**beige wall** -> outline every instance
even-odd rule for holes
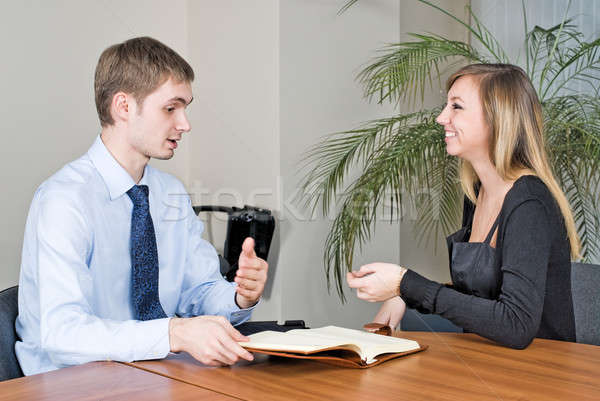
[[[363,122],[394,113],[391,106],[370,105],[363,100],[361,88],[355,79],[361,65],[374,55],[374,50],[384,43],[396,41],[399,35],[399,2],[392,0],[373,2],[363,2],[343,15],[337,15],[341,2],[315,2],[281,1],[281,72],[281,169],[284,199],[293,199],[301,175],[297,174],[300,153],[318,141],[325,134],[354,128]],[[308,221],[308,213],[304,212],[298,217],[286,210],[285,219],[282,223],[281,250],[278,269],[285,271],[282,282],[282,311],[284,319],[305,319],[312,326],[332,324],[358,328],[371,319],[376,311],[377,305],[360,301],[347,290],[348,303],[342,306],[334,290],[328,297],[323,266],[323,245],[331,224],[331,219]],[[368,261],[384,261],[399,262],[399,238],[398,225],[380,221],[373,240],[356,259],[356,268]]]
[[[299,182],[298,165],[302,152],[325,134],[355,127],[365,121],[394,113],[393,106],[369,104],[362,99],[360,87],[353,78],[381,45],[399,40],[402,31],[448,32],[460,36],[462,31],[453,31],[447,21],[412,1],[386,0],[362,1],[342,16],[337,16],[341,1],[269,0],[213,0],[169,2],[169,8],[159,1],[37,1],[4,3],[0,24],[5,55],[2,65],[2,126],[6,141],[0,161],[5,189],[0,205],[4,226],[0,234],[0,251],[4,264],[0,273],[0,288],[17,283],[24,222],[33,192],[39,183],[67,162],[85,152],[99,131],[92,91],[93,70],[100,52],[108,45],[138,35],[151,35],[173,47],[191,62],[197,77],[193,85],[195,99],[189,111],[193,131],[185,137],[174,160],[152,163],[180,177],[198,204],[249,204],[271,208],[278,217],[278,228],[270,259],[271,277],[266,297],[255,313],[255,319],[304,319],[313,326],[329,323],[357,327],[371,318],[378,306],[358,301],[350,292],[349,304],[341,305],[335,293],[327,295],[322,262],[323,245],[331,220],[311,220],[293,199]],[[438,253],[413,243],[409,217],[402,225],[380,222],[374,239],[357,258],[356,266],[368,261],[388,261],[409,265],[437,280],[447,280],[447,259],[444,245],[438,245]],[[224,221],[212,218],[212,233],[216,248],[223,248]],[[460,13],[465,2],[452,2]],[[438,93],[427,102],[438,102]]]
[[[193,85],[195,100],[190,109],[190,118],[193,129],[189,139],[190,161],[188,168],[190,180],[189,188],[196,204],[234,206],[241,207],[245,204],[268,208],[277,213],[279,209],[277,192],[280,173],[279,169],[280,151],[279,105],[279,0],[205,0],[189,2],[189,27],[190,59],[197,77]],[[254,318],[274,319],[279,313],[280,286],[272,286],[278,275],[276,259],[277,253],[276,239],[270,253],[271,279],[262,304],[255,314]],[[212,241],[217,248],[222,251],[225,235],[225,214],[217,214],[212,220]]]
[[[442,282],[449,282],[450,278],[448,266],[448,255],[445,237],[448,233],[442,233],[437,237],[424,242],[416,241],[414,226],[415,222],[415,213],[410,213],[401,225],[400,258],[400,263],[405,266],[409,266],[429,278]],[[410,37],[407,33],[432,33],[444,35],[457,40],[467,41],[467,32],[458,24],[442,13],[424,4],[411,1],[401,1],[402,7],[400,15],[400,41],[411,41],[416,39]],[[455,15],[467,21],[465,6],[469,0],[435,2]],[[430,89],[426,92],[423,106],[428,107],[434,107],[445,103],[445,92]],[[403,106],[402,111],[408,111],[409,107]],[[447,71],[445,75],[449,75],[453,71]]]
[[[43,0],[26,0],[22,1],[2,1],[0,17],[0,47],[3,53],[0,65],[0,114],[0,129],[4,142],[0,149],[0,172],[3,188],[0,204],[2,227],[0,231],[0,289],[17,284],[25,219],[34,192],[38,185],[67,162],[85,153],[100,130],[93,99],[93,75],[96,62],[102,50],[112,44],[134,36],[147,35],[157,37],[183,54],[187,54],[186,0],[170,1],[168,7],[161,1],[114,0],[110,1],[74,0],[51,1]],[[173,161],[160,163],[162,168],[185,179],[185,155],[179,154]]]
[[[361,96],[361,88],[353,80],[360,69],[384,44],[408,39],[402,32],[438,32],[464,39],[464,33],[445,18],[416,2],[390,1],[360,2],[341,16],[336,15],[340,2],[312,2],[282,1],[280,14],[281,56],[280,76],[281,80],[281,172],[285,186],[283,191],[285,199],[291,197],[298,184],[297,167],[298,153],[318,141],[323,134],[354,128],[364,121],[395,114],[393,106],[367,104]],[[352,292],[348,291],[349,303],[342,306],[336,295],[327,296],[322,260],[323,246],[331,221],[301,221],[291,218],[283,222],[279,268],[285,271],[282,287],[282,318],[305,318],[312,325],[335,324],[359,328],[373,317],[379,305],[358,301]],[[382,261],[402,264],[413,268],[431,278],[441,281],[449,281],[445,242],[442,237],[426,246],[415,241],[412,230],[413,219],[407,215],[401,224],[378,221],[375,235],[356,257],[355,268],[366,262]],[[440,93],[427,95],[426,106],[440,104]],[[461,15],[464,11],[465,1],[454,1],[451,10]]]

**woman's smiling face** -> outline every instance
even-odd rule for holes
[[[479,94],[479,81],[471,75],[466,75],[457,79],[453,84],[448,93],[446,105],[435,121],[444,126],[446,147],[447,153],[472,162],[484,159],[490,160],[490,141],[491,131],[485,119]]]

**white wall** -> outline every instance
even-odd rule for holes
[[[280,23],[281,49],[280,83],[281,89],[281,169],[284,199],[291,200],[296,192],[301,175],[296,174],[301,154],[326,134],[354,128],[361,123],[394,113],[392,106],[369,105],[362,97],[361,87],[353,81],[361,66],[374,54],[374,50],[386,43],[397,41],[399,34],[399,1],[390,0],[362,2],[341,16],[336,15],[342,2],[334,1],[289,1],[281,1]],[[282,282],[282,317],[286,319],[305,319],[312,326],[334,324],[350,327],[360,327],[374,316],[377,306],[360,301],[347,290],[349,303],[342,306],[334,290],[328,297],[323,268],[323,245],[331,224],[330,220],[307,221],[308,213],[304,212],[297,216],[287,209],[282,222],[281,249],[278,269],[285,271]],[[364,253],[356,258],[355,267],[371,260],[399,262],[399,224],[390,225],[380,221],[373,241],[364,248]]]
[[[590,42],[600,37],[600,1],[594,0],[571,0],[570,2],[562,0],[529,0],[524,4],[527,18],[527,31],[531,31],[536,25],[546,29],[560,24],[566,16],[572,19],[571,24],[577,25],[577,29],[583,34],[583,40]],[[479,15],[481,20],[494,34],[507,53],[512,63],[518,64],[525,69],[526,64],[523,44],[525,35],[525,28],[521,3],[514,0],[502,2],[492,2],[481,0],[472,0],[473,11]],[[579,92],[591,92],[589,85],[582,82],[574,82],[569,85],[569,89]],[[598,72],[588,71],[588,75],[600,77]],[[567,94],[570,92],[563,89],[561,94]]]
[[[0,179],[3,185],[0,207],[2,226],[0,233],[0,289],[17,284],[25,220],[33,194],[39,184],[66,163],[85,153],[100,130],[94,104],[93,89],[93,76],[96,63],[101,51],[110,45],[135,36],[148,35],[158,38],[184,55],[187,51],[186,1],[181,0],[171,1],[166,8],[163,1],[112,0],[108,1],[76,0],[22,0],[24,1],[1,1],[0,26],[0,47],[3,53],[0,69],[0,131],[4,140],[0,150]],[[173,161],[159,163],[161,167],[185,179],[185,155],[179,154]]]
[[[4,2],[0,23],[4,56],[2,66],[2,121],[6,144],[2,149],[1,168],[6,189],[0,203],[4,224],[0,237],[0,251],[5,265],[0,272],[0,288],[17,283],[24,223],[32,194],[38,184],[67,162],[84,153],[100,130],[93,101],[93,73],[99,53],[108,46],[134,36],[150,35],[173,47],[191,62],[197,77],[193,85],[195,100],[188,110],[193,129],[185,137],[173,160],[152,163],[181,178],[198,204],[220,203],[240,206],[247,203],[272,209],[278,217],[278,229],[270,258],[271,274],[267,295],[255,314],[254,319],[304,319],[313,326],[329,323],[357,327],[370,320],[378,306],[356,300],[349,292],[349,303],[342,306],[335,292],[327,295],[322,259],[324,242],[331,220],[310,220],[294,198],[299,183],[298,166],[302,153],[324,134],[356,127],[360,123],[394,113],[394,106],[368,104],[354,79],[362,66],[386,43],[398,41],[404,31],[462,34],[448,19],[415,2],[395,0],[362,1],[341,16],[336,15],[342,1],[270,0],[233,0],[173,1],[166,7],[159,1],[40,1]],[[412,223],[409,218],[401,225],[379,221],[376,235],[356,259],[356,267],[367,261],[389,261],[410,266],[434,279],[447,280],[447,261],[445,246],[439,238],[438,252],[415,243],[410,228]],[[222,249],[225,222],[213,219],[214,244]],[[438,104],[440,93],[428,96],[427,104]],[[459,14],[465,2],[452,2]]]
[[[560,0],[526,0],[525,5],[527,17],[528,32],[536,25],[547,28],[561,23],[565,15],[574,19],[572,23],[576,24],[588,40],[597,38],[600,33],[600,2],[596,0],[571,0],[567,13],[567,6],[570,1]],[[504,47],[512,61],[520,54],[519,64],[523,65],[523,51],[524,27],[521,0],[507,0],[500,2],[495,2],[483,0],[471,0],[473,10],[496,37]]]
[[[189,30],[190,60],[197,76],[193,84],[195,100],[190,108],[190,118],[193,129],[189,139],[190,159],[189,167],[190,183],[189,189],[196,204],[208,205],[241,206],[245,204],[267,208],[279,212],[277,188],[280,175],[279,80],[279,2],[275,0],[206,0],[189,2]],[[270,256],[270,282],[263,301],[253,318],[275,319],[279,314],[280,287],[272,285],[278,279],[277,262],[277,239],[274,239]],[[212,221],[212,243],[222,251],[225,235],[225,216],[219,213]]]
[[[378,45],[398,39],[398,1],[383,1],[340,17],[336,15],[340,2],[270,1],[213,0],[190,4],[190,44],[191,60],[199,76],[194,84],[195,103],[190,113],[195,132],[191,137],[191,189],[200,204],[249,204],[271,208],[277,216],[278,229],[270,259],[270,277],[269,290],[253,319],[305,319],[311,325],[323,324],[336,318],[338,323],[361,320],[349,315],[359,315],[369,320],[374,306],[356,302],[364,313],[341,307],[337,296],[327,297],[322,261],[323,241],[331,222],[307,221],[307,215],[293,199],[299,177],[295,175],[302,153],[323,134],[351,127],[359,122],[380,116],[392,109],[367,105],[361,98],[360,88],[353,82],[357,69]],[[381,232],[382,237],[391,239],[380,242],[379,253],[374,247],[370,255],[398,261],[398,225]],[[213,220],[215,245],[222,246],[225,223]],[[338,315],[343,308],[347,316]]]
[[[442,282],[450,282],[450,277],[448,263],[448,252],[445,237],[451,233],[440,233],[436,236],[420,243],[415,237],[415,213],[407,213],[401,226],[400,257],[400,264],[411,268],[430,279]],[[400,41],[411,41],[416,40],[407,33],[432,33],[463,41],[468,39],[466,30],[449,17],[431,7],[415,1],[401,1],[402,6],[400,14]],[[418,104],[414,107],[410,108],[405,105],[400,110],[409,111],[423,107],[429,108],[438,106],[446,102],[446,95],[443,89],[439,90],[428,88],[422,105]],[[466,0],[455,0],[450,2],[446,1],[437,1],[436,3],[458,17],[466,21]],[[442,75],[442,86],[446,78],[454,71],[448,70]]]

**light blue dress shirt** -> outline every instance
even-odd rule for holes
[[[35,193],[26,223],[19,288],[19,313],[16,323],[17,332],[22,340],[16,343],[15,350],[23,372],[29,375],[77,364],[100,360],[127,361],[164,358],[170,350],[168,331],[168,318],[146,321],[134,321],[131,300],[131,263],[129,246],[132,204],[126,193],[135,183],[125,169],[118,164],[98,137],[86,155],[68,164],[42,184]],[[192,210],[190,199],[183,185],[170,175],[146,165],[140,185],[148,185],[150,209],[156,235],[159,263],[159,299],[167,316],[223,315],[235,325],[249,319],[251,309],[240,309],[235,302],[235,284],[227,282],[220,276],[218,259],[215,249],[200,237],[204,227]]]

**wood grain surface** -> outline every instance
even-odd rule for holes
[[[253,363],[241,363],[232,367],[212,368],[201,365],[187,354],[172,355],[161,361],[134,362],[133,366],[203,388],[223,393],[246,400],[367,400],[562,400],[600,400],[600,347],[588,345],[537,339],[525,350],[516,350],[503,347],[473,334],[405,332],[396,334],[429,345],[428,350],[384,363],[365,370],[338,368],[315,362],[256,354]]]
[[[174,380],[115,362],[96,362],[78,366],[66,368],[46,373],[0,382],[0,401],[17,400],[57,400],[61,401],[78,400],[126,401],[137,400],[195,400],[199,399],[214,401],[235,400],[233,398],[201,388]]]

